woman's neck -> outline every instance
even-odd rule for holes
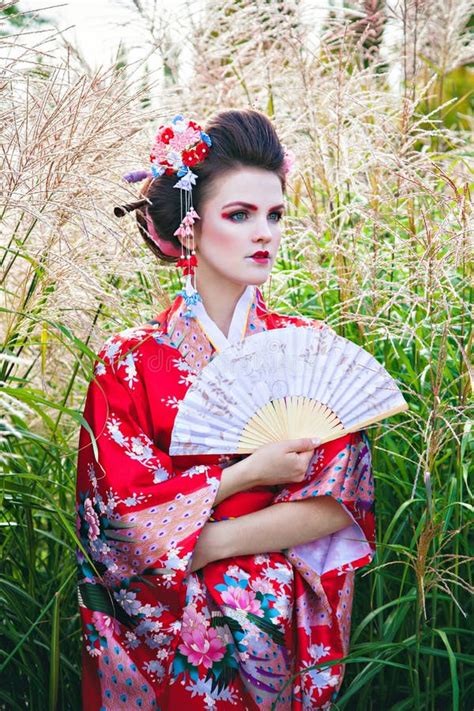
[[[240,298],[246,289],[246,285],[225,281],[211,280],[199,279],[199,274],[197,273],[196,285],[206,311],[209,316],[227,338],[235,308]]]

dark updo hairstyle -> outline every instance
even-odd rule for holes
[[[286,188],[286,178],[284,168],[284,149],[269,118],[264,114],[252,109],[227,110],[217,113],[203,129],[211,138],[212,145],[206,158],[191,168],[198,178],[192,189],[193,206],[199,214],[200,208],[212,192],[215,182],[228,172],[244,166],[256,167],[276,173],[281,181],[283,193]],[[178,179],[175,173],[171,175],[165,174],[157,178],[148,178],[141,191],[141,195],[151,201],[147,208],[156,230],[162,239],[179,248],[180,243],[177,237],[173,234],[181,222],[181,190],[173,187]],[[148,234],[143,208],[136,212],[139,229],[148,247],[163,261],[175,263],[178,258],[164,254]]]

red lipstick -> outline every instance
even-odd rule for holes
[[[260,251],[255,252],[252,256],[251,254],[249,258],[252,258],[255,262],[259,263],[264,264],[268,263],[270,256],[269,252],[265,250],[266,251]]]

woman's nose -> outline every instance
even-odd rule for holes
[[[261,239],[265,239],[267,241],[271,240],[273,236],[271,228],[266,220],[260,223],[256,227],[255,234],[255,238],[257,241]]]

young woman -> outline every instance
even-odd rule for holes
[[[279,248],[288,162],[283,147],[269,119],[257,111],[222,111],[206,126],[207,149],[186,155],[195,177],[192,219],[183,220],[182,190],[175,190],[177,173],[173,165],[146,182],[137,217],[141,233],[156,256],[176,263],[184,249],[195,266],[187,269],[193,288],[178,293],[171,305],[149,322],[113,335],[102,346],[88,390],[79,442],[78,472],[79,596],[83,627],[83,705],[88,711],[139,708],[148,709],[285,710],[330,708],[342,683],[344,665],[338,661],[348,654],[354,571],[372,560],[374,543],[373,491],[368,440],[361,431],[320,446],[306,438],[269,444],[246,456],[190,455],[170,458],[169,445],[177,408],[194,378],[226,345],[262,331],[293,325],[326,327],[322,322],[269,312],[259,288],[269,276]],[[160,150],[178,131],[190,130],[179,116],[177,124],[160,128]],[[252,256],[257,252],[268,252],[268,258]]]

